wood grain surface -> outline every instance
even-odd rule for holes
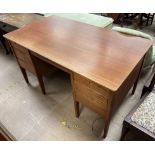
[[[36,20],[40,20],[44,18],[43,16],[37,14],[31,13],[1,13],[0,16],[0,22],[7,24],[8,24],[13,27],[19,28],[23,27],[23,26],[28,24]]]
[[[110,90],[114,91],[118,90],[118,89],[135,67],[137,64],[146,53],[152,44],[152,41],[151,41],[137,37],[129,37],[112,31],[82,23],[71,20],[66,19],[59,17],[53,16],[47,18],[40,21],[37,21],[25,26],[22,28],[7,34],[3,36],[11,41],[16,43],[27,48],[40,56],[44,57],[80,75],[101,85]]]
[[[29,51],[30,56],[35,63],[32,64],[32,67],[40,69],[43,63],[46,62],[67,72],[71,75],[75,112],[75,113],[78,118],[80,114],[79,103],[81,103],[100,115],[104,118],[104,128],[101,134],[102,137],[106,137],[109,125],[110,119],[114,112],[122,102],[129,90],[134,84],[134,92],[137,84],[145,54],[152,44],[152,41],[136,37],[129,36],[101,28],[59,17],[53,16],[40,21],[36,21],[13,32],[4,35],[4,37],[11,41],[12,46],[18,44],[19,48],[14,47],[17,58],[22,60],[25,56],[24,50],[19,53],[20,50],[24,48]],[[44,60],[39,64],[33,60],[37,59]]]

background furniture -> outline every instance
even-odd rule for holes
[[[0,16],[0,40],[2,43],[5,49],[7,54],[9,54],[11,51],[10,47],[9,47],[7,42],[3,37],[3,35],[9,32],[13,31],[26,25],[32,22],[33,21],[39,20],[43,19],[43,17],[39,15],[31,13],[1,13]]]
[[[114,23],[118,23],[120,18],[122,14],[120,13],[107,13],[107,15],[106,13],[107,17],[111,17],[114,21]]]
[[[70,74],[73,89],[73,93],[76,116],[78,117],[80,113],[79,104],[80,103],[86,106],[103,117],[105,122],[102,136],[106,137],[111,116],[121,103],[131,87],[134,85],[133,92],[134,93],[138,80],[145,54],[152,44],[152,41],[151,41],[137,37],[128,37],[112,31],[79,22],[73,20],[69,20],[56,16],[50,16],[39,22],[35,22],[17,31],[14,31],[3,36],[12,43],[16,42],[19,47],[21,46],[29,50],[29,54],[65,71]],[[32,67],[36,67],[38,63],[31,63]]]
[[[152,13],[140,13],[138,18],[137,27],[138,25],[140,29],[141,28],[145,26],[152,25],[154,17],[154,13],[150,14]]]
[[[8,45],[7,46],[7,41],[5,40],[3,36],[5,33],[1,28],[0,26],[0,40],[6,52],[6,54],[9,54],[10,53],[10,49]]]
[[[49,16],[53,16],[53,15],[69,19],[77,21],[91,25],[98,26],[96,27],[108,28],[112,28],[113,20],[112,18],[101,16],[93,14],[83,13],[46,13],[44,14],[47,18]]]
[[[122,26],[126,23],[135,24],[136,22],[136,17],[140,14],[136,13],[122,13],[120,16],[119,21],[122,27],[124,27]]]
[[[144,27],[145,26],[147,26],[152,25],[154,17],[154,13],[150,14],[152,13],[124,13],[120,14],[118,21],[120,22],[121,26],[122,26],[126,23],[128,23],[133,24],[135,29],[140,28],[140,29]]]
[[[155,73],[151,81],[151,83],[143,88],[142,95],[143,96],[139,103],[137,104],[125,118],[123,122],[123,127],[122,131],[121,140],[125,140],[127,134],[132,131],[133,134],[138,135],[139,140],[155,140],[155,124],[154,120],[155,116],[155,93],[153,89],[155,82]]]

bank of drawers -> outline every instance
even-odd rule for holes
[[[108,102],[109,91],[105,89],[99,85],[79,75],[75,74],[74,73],[73,80],[74,92],[75,96],[75,100],[80,102],[100,113],[102,114],[104,110],[105,111],[106,111]]]
[[[20,66],[33,73],[35,73],[35,70],[33,66],[34,66],[29,52],[27,49],[15,43],[11,43],[12,46],[18,62]]]

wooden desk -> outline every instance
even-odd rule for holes
[[[5,40],[2,35],[17,29],[23,27],[23,26],[28,24],[32,22],[32,21],[39,20],[43,19],[44,17],[41,16],[36,14],[30,13],[1,13],[0,16],[0,40],[2,43],[7,53],[9,53],[9,50],[7,45],[6,44]]]
[[[69,73],[71,78],[73,91],[74,101],[76,116],[79,117],[79,102],[101,115],[105,120],[103,137],[106,137],[111,116],[117,108],[135,82],[135,86],[136,86],[139,75],[146,52],[152,44],[152,41],[136,37],[128,37],[112,31],[78,22],[59,17],[53,16],[40,21],[34,22],[33,23],[3,36],[9,40],[10,40],[12,46],[27,49],[31,57],[39,58]],[[31,60],[35,63],[29,63],[30,67],[38,66],[34,59]]]

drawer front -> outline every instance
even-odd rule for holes
[[[30,64],[20,59],[18,59],[18,62],[20,66],[31,72],[35,74],[35,70],[33,66],[33,65]]]
[[[15,43],[11,42],[11,44],[16,52],[16,49],[18,51],[23,53],[21,54],[27,54],[28,52],[29,51],[25,48]]]
[[[28,50],[24,51],[26,49],[22,50],[21,50],[14,48],[14,52],[15,52],[17,58],[22,60],[28,63],[32,63],[32,61]]]
[[[76,100],[89,107],[93,110],[98,111],[100,114],[100,111],[106,111],[107,107],[108,101],[109,92],[103,88],[99,86],[95,83],[84,78],[79,76],[80,75],[74,75],[73,82],[74,92],[75,96],[75,100]]]
[[[74,80],[76,83],[80,83],[84,85],[86,86],[84,87],[87,87],[98,93],[99,93],[106,97],[109,95],[109,91],[105,89],[101,86],[83,77],[79,75],[75,74],[74,76]]]
[[[34,73],[35,73],[34,65],[33,64],[29,51],[25,48],[15,43],[11,43],[11,44],[13,47],[15,54],[17,58],[17,60],[20,66]]]

